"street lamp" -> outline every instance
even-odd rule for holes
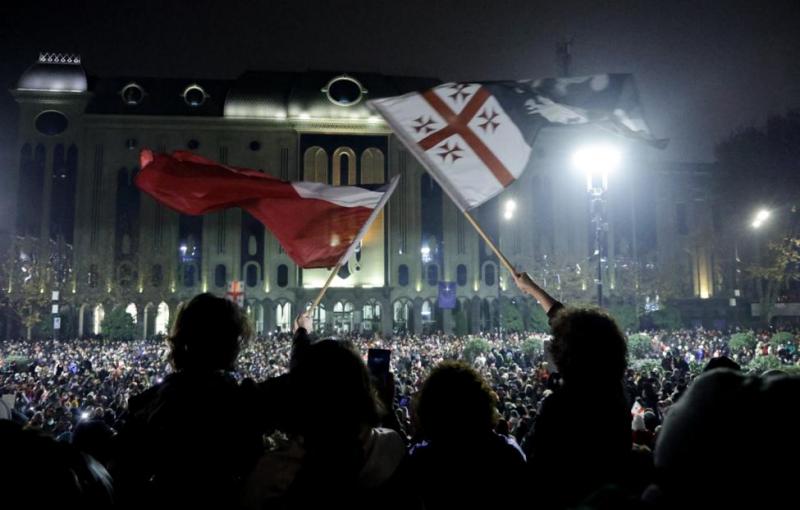
[[[514,199],[510,199],[505,202],[504,207],[503,218],[508,221],[513,220],[517,205]]]
[[[757,211],[751,224],[752,228],[757,229],[761,227],[765,221],[769,219],[771,215],[770,211],[766,209],[761,209]]]
[[[603,249],[603,233],[607,230],[607,226],[604,212],[605,204],[605,194],[608,188],[608,175],[619,167],[622,157],[618,149],[609,145],[591,145],[580,148],[573,153],[572,163],[575,168],[583,172],[586,178],[587,190],[590,202],[590,210],[591,220],[595,226],[595,244],[593,253],[597,258],[597,305],[603,307],[602,271]]]

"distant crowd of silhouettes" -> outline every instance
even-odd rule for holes
[[[172,371],[163,378],[146,363],[158,355],[158,347],[146,347],[120,371],[66,364],[54,379],[83,374],[75,394],[89,387],[99,413],[77,417],[80,425],[56,427],[64,417],[53,413],[16,424],[13,409],[0,408],[0,501],[19,502],[29,508],[235,508],[258,509],[331,508],[498,508],[513,504],[525,508],[626,508],[729,507],[786,508],[797,504],[793,482],[799,450],[800,379],[777,371],[760,376],[745,375],[732,358],[712,357],[701,375],[691,380],[685,369],[670,361],[663,378],[629,369],[626,339],[613,319],[601,310],[563,307],[523,273],[515,276],[519,288],[536,299],[548,315],[552,331],[548,363],[524,358],[519,350],[498,349],[471,364],[447,358],[448,347],[436,343],[436,365],[428,368],[432,353],[413,349],[406,340],[385,344],[402,354],[394,377],[375,379],[355,346],[345,340],[313,338],[311,318],[304,314],[297,318],[293,339],[283,354],[260,364],[254,378],[232,377],[235,368],[254,364],[244,347],[252,333],[242,311],[229,301],[206,294],[197,295],[179,313],[165,348]],[[47,400],[47,384],[37,387],[35,399]],[[67,434],[69,441],[57,441],[45,432],[57,435]],[[110,397],[108,389],[132,386]],[[79,408],[67,399],[67,415]]]

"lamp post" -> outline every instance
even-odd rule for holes
[[[757,264],[761,265],[761,248],[759,235],[763,229],[764,225],[772,218],[772,212],[767,209],[761,208],[754,213],[752,221],[748,224],[754,233],[755,239],[754,245],[755,247],[755,259]],[[739,250],[739,232],[737,228],[734,238],[734,283],[733,296],[729,301],[730,306],[737,307],[737,300],[742,294],[740,289],[741,281],[741,271],[740,266],[741,260]]]
[[[597,258],[597,274],[596,278],[597,294],[597,303],[599,307],[603,307],[603,272],[602,267],[604,234],[607,230],[607,222],[605,212],[605,195],[608,189],[608,176],[620,165],[621,157],[619,150],[611,146],[603,145],[593,145],[579,148],[572,156],[573,165],[584,173],[586,180],[587,191],[589,199],[591,220],[595,227],[594,238],[594,249],[593,253]]]
[[[500,274],[498,271],[497,278],[497,283],[498,297],[497,301],[498,305],[497,311],[498,323],[498,333],[502,335],[503,329],[503,312],[502,291],[500,279]],[[517,208],[517,203],[513,198],[509,198],[504,202],[502,216],[506,222],[510,222],[514,220]]]

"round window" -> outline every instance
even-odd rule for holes
[[[69,123],[67,118],[63,113],[56,111],[45,111],[38,115],[35,120],[35,128],[41,133],[50,136],[58,135],[66,130]]]
[[[352,106],[359,103],[367,92],[357,80],[348,76],[340,76],[331,80],[322,91],[326,94],[327,98],[333,103],[340,106]]]
[[[189,86],[184,90],[183,96],[185,103],[191,107],[198,107],[203,105],[208,97],[207,93],[198,85],[194,84]]]
[[[144,91],[141,86],[135,83],[131,83],[124,86],[120,93],[120,94],[124,103],[129,106],[137,106],[142,103],[145,95]]]

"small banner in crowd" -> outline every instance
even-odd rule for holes
[[[453,282],[439,282],[438,287],[438,306],[442,309],[455,309],[457,304],[456,293],[456,284]]]

